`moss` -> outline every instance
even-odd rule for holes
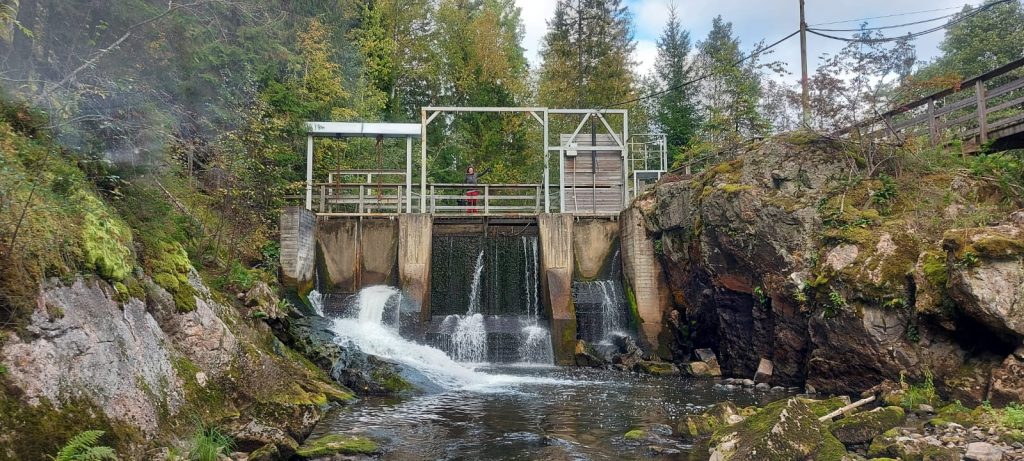
[[[721,184],[716,187],[720,190],[728,194],[736,194],[742,191],[746,191],[754,189],[749,185],[739,184]]]
[[[877,410],[850,415],[831,424],[828,429],[841,441],[846,444],[861,444],[870,442],[873,438],[903,423],[906,415],[901,407],[891,406]]]
[[[238,411],[233,405],[222,384],[216,380],[208,380],[205,386],[200,385],[195,376],[202,370],[187,358],[179,357],[172,361],[172,365],[181,381],[186,400],[191,411],[205,421],[213,421],[221,418],[238,415]]]
[[[113,287],[116,293],[116,300],[122,303],[127,302],[131,298],[131,294],[127,286],[121,282],[114,282]]]
[[[132,446],[142,444],[145,440],[138,430],[128,425],[108,419],[100,408],[85,398],[72,398],[56,403],[44,398],[35,406],[27,405],[19,399],[17,389],[10,388],[0,391],[0,427],[3,433],[4,446],[0,453],[10,455],[10,459],[25,460],[43,459],[47,455],[56,454],[66,441],[85,430],[101,430],[107,433],[102,443],[113,447],[127,456]],[[128,456],[124,459],[132,459]]]
[[[726,401],[714,405],[707,409],[703,414],[697,415],[685,415],[677,426],[677,431],[682,437],[697,438],[707,436],[711,434],[717,429],[728,426],[732,418],[740,414],[740,411],[732,402]]]
[[[628,280],[624,278],[623,281],[623,286],[630,311],[630,316],[632,325],[635,329],[639,330],[644,321],[640,315],[635,295]]]
[[[735,440],[735,451],[724,454],[724,459],[840,459],[845,451],[826,438],[827,432],[819,422],[808,406],[798,399],[794,398],[771,403],[741,422],[715,431],[710,440],[712,446],[727,440]]]
[[[1024,241],[1020,240],[1007,238],[1000,235],[994,235],[981,238],[976,241],[972,245],[976,253],[982,256],[993,258],[1003,258],[1024,255]]]
[[[176,242],[161,242],[151,256],[146,260],[150,271],[156,284],[170,293],[173,297],[178,312],[190,312],[196,309],[196,292],[190,282],[188,277],[193,268],[187,254],[182,246]]]
[[[820,417],[824,416],[848,404],[849,400],[839,397],[832,397],[824,400],[802,399],[800,400],[807,405],[815,416]]]
[[[977,424],[978,420],[977,415],[970,409],[958,403],[954,403],[941,407],[937,412],[937,418],[947,422],[952,422],[965,427],[969,427]]]
[[[848,453],[845,446],[834,436],[828,431],[823,429],[821,434],[822,438],[822,442],[814,459],[817,461],[841,461],[845,460]]]
[[[83,223],[81,234],[83,256],[85,264],[106,279],[113,281],[121,281],[129,276],[134,265],[134,258],[131,250],[132,240],[132,232],[125,223],[111,213],[104,204],[91,193],[81,191],[76,194],[74,198],[80,202],[83,213]]]
[[[635,441],[643,440],[646,436],[646,431],[639,429],[634,429],[625,433],[624,437],[626,440]]]
[[[381,452],[379,446],[373,441],[365,438],[339,434],[331,434],[308,440],[296,450],[296,455],[303,458],[313,458],[330,456],[340,454],[355,455],[359,454],[370,455]]]
[[[924,276],[934,287],[945,287],[948,281],[948,269],[945,255],[935,252],[928,252],[923,256],[922,271]]]

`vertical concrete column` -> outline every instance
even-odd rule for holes
[[[432,248],[432,216],[428,214],[404,214],[399,216],[399,229],[398,262],[400,289],[419,306],[421,320],[425,326],[430,321],[430,264]]]
[[[556,363],[563,365],[570,365],[574,363],[574,357],[577,332],[576,317],[571,288],[573,273],[573,218],[571,214],[551,214],[545,213],[537,216],[541,262],[541,282],[544,295],[543,299],[545,307],[551,319],[552,346]]]
[[[616,221],[604,218],[582,218],[574,223],[573,230],[574,256],[577,280],[592,280],[598,277],[608,265],[609,260],[612,256],[615,241],[618,237],[619,225]]]
[[[627,287],[632,293],[631,308],[635,310],[633,314],[639,321],[638,329],[641,345],[650,351],[666,358],[667,352],[661,351],[659,337],[663,331],[665,314],[671,306],[671,299],[659,262],[656,258],[653,243],[648,237],[640,211],[629,207],[620,214],[620,227],[621,249],[624,277]]]
[[[280,218],[280,255],[281,277],[283,284],[287,287],[296,289],[301,293],[311,289],[313,280],[315,263],[315,233],[316,217],[314,213],[299,206],[285,207]]]

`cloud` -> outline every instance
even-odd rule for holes
[[[547,26],[546,22],[553,14],[555,7],[555,0],[516,0],[516,4],[521,10],[521,18],[525,31],[522,45],[526,51],[526,56],[532,65],[537,66],[540,62],[539,51],[543,37],[547,30]]]
[[[638,40],[634,55],[637,62],[637,71],[639,75],[647,75],[653,68],[657,55],[657,47],[656,42],[649,40]]]

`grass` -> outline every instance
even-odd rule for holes
[[[940,400],[936,391],[931,373],[926,373],[924,382],[907,386],[901,376],[901,383],[905,389],[899,405],[909,410],[915,409],[922,404],[934,404]]]
[[[1002,421],[1003,425],[1009,428],[1017,430],[1024,430],[1024,405],[1017,403],[1012,403],[1003,410],[1004,413]]]
[[[190,441],[189,459],[192,461],[217,461],[220,455],[229,453],[234,444],[230,437],[223,434],[217,429],[213,427],[201,427],[193,436]]]

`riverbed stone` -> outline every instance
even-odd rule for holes
[[[743,418],[735,404],[729,401],[724,401],[711,406],[703,413],[699,415],[687,415],[682,418],[677,426],[677,433],[682,437],[688,439],[694,439],[708,436],[713,433],[716,429],[740,422]]]
[[[633,368],[634,371],[656,376],[676,376],[680,375],[680,370],[676,365],[668,362],[648,361],[637,361]]]
[[[706,348],[699,348],[694,351],[694,353],[700,361],[704,363],[708,368],[707,375],[715,377],[718,377],[722,375],[722,371],[716,355],[713,350]]]
[[[1004,451],[1000,448],[992,444],[985,442],[973,442],[968,444],[964,459],[968,461],[1002,461],[1004,457]]]
[[[313,459],[337,455],[367,455],[378,454],[381,450],[377,443],[367,438],[343,434],[330,434],[319,437],[315,437],[305,441],[296,451],[296,455],[304,459]]]
[[[905,420],[905,411],[899,407],[886,407],[851,415],[832,423],[828,428],[836,438],[848,446],[868,443],[875,437],[889,430],[902,424]]]
[[[574,354],[575,364],[580,367],[600,368],[605,366],[606,362],[600,356],[585,340],[577,340]]]
[[[992,370],[988,400],[994,405],[1005,405],[1017,402],[1024,402],[1024,358],[1024,347],[1020,347],[1014,353],[1007,356],[1000,366]]]

